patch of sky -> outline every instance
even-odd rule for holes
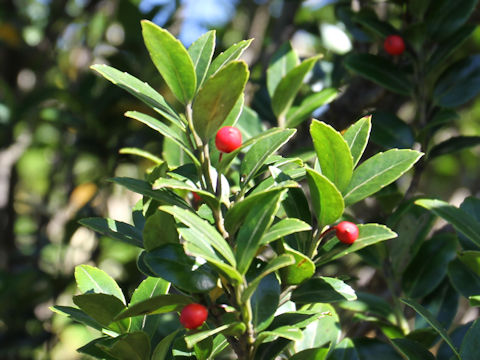
[[[209,29],[222,26],[228,22],[233,16],[235,12],[238,0],[181,0],[183,22],[179,34],[179,38],[185,46],[188,46]],[[158,7],[160,8],[153,18],[152,21],[160,26],[164,26],[176,10],[176,2],[169,0],[142,0],[139,6],[140,10],[145,13],[149,12]]]

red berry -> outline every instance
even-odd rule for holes
[[[202,200],[201,196],[196,193],[197,192],[192,192],[193,198],[195,202],[200,202]]]
[[[180,321],[183,326],[188,329],[195,329],[201,326],[206,320],[208,316],[208,311],[206,307],[200,304],[196,303],[192,303],[185,306],[182,310],[180,316]]]
[[[217,133],[215,139],[215,143],[218,150],[225,153],[229,153],[240,147],[242,143],[242,137],[241,132],[237,128],[229,126],[225,126],[220,129]]]
[[[338,238],[342,243],[349,244],[353,244],[358,237],[359,233],[358,227],[354,224],[354,223],[346,221],[342,221],[344,222],[340,222],[336,227],[335,225],[337,239]]]
[[[387,53],[391,55],[399,55],[403,53],[405,49],[405,45],[404,41],[402,37],[398,35],[390,35],[388,36],[387,36],[384,42],[384,48]]]

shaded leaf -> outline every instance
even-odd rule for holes
[[[112,295],[97,293],[88,293],[86,294],[78,295],[73,297],[73,302],[84,312],[104,327],[108,327],[113,322],[116,315],[126,308],[126,307],[122,301],[116,297]],[[118,329],[125,331],[128,329],[124,326],[120,325]],[[123,323],[116,323],[121,325]]]
[[[66,306],[61,306],[58,305],[50,307],[50,310],[58,314],[62,315],[67,316],[71,319],[87,326],[89,326],[97,330],[101,331],[102,325],[100,324],[91,317],[85,313],[81,310],[77,308]]]
[[[155,275],[164,279],[170,282],[174,285],[184,290],[192,292],[208,292],[216,286],[216,278],[209,272],[201,268],[195,270],[191,270],[194,265],[194,259],[185,255],[182,245],[167,244],[150,252],[146,252],[144,256],[144,263]]]
[[[480,136],[460,136],[456,137],[453,137],[438,144],[433,147],[429,152],[429,158],[432,159],[439,156],[452,153],[463,150],[467,148],[474,147],[480,145]]]
[[[450,347],[457,357],[459,357],[459,353],[453,344],[446,331],[438,321],[437,319],[432,316],[432,314],[421,305],[411,299],[401,299],[399,300],[411,307],[429,323],[438,333],[445,341]]]
[[[480,349],[478,345],[478,340],[480,337],[480,320],[476,319],[473,323],[465,335],[462,342],[460,350],[460,355],[462,360],[474,360],[480,358]]]
[[[146,250],[149,251],[168,243],[179,243],[179,236],[177,231],[176,224],[172,216],[163,212],[157,211],[155,213],[147,218],[143,231],[144,245]]]
[[[116,341],[110,346],[106,346],[101,344],[97,345],[104,351],[119,360],[146,360],[150,358],[150,340],[147,335],[143,332],[134,332],[126,334],[120,336],[115,339]]]
[[[115,320],[119,320],[131,317],[150,314],[158,314],[181,310],[186,305],[191,304],[192,299],[183,295],[167,294],[150,297],[150,298],[132,304],[126,309],[118,314],[115,318]]]
[[[388,60],[379,56],[368,54],[360,54],[357,53],[348,55],[347,56],[344,61],[344,65],[350,70],[382,86],[391,91],[402,95],[409,96],[412,91],[412,84],[407,74],[400,69]]]
[[[403,148],[408,149],[412,147],[415,140],[414,133],[410,126],[399,118],[393,113],[380,111],[376,111],[373,115],[372,120],[372,128],[371,141],[387,149],[394,148]]]
[[[480,247],[480,224],[478,221],[463,210],[455,207],[441,200],[422,199],[415,201],[415,203],[432,211],[436,215],[449,222],[456,230],[464,235],[479,247]]]
[[[456,259],[448,265],[448,276],[453,287],[462,295],[467,298],[473,296],[480,294],[480,276],[471,271],[469,267],[462,263],[459,259]]]
[[[433,236],[431,240],[424,242],[416,256],[406,269],[402,277],[402,286],[405,294],[411,298],[423,298],[435,289],[442,281],[446,275],[448,263],[455,258],[457,243],[456,236],[449,234],[440,234]]]
[[[312,277],[316,271],[315,265],[310,258],[300,252],[293,249],[284,244],[284,249],[286,254],[293,256],[294,260],[293,264],[285,268],[281,269],[280,274],[281,272],[282,283],[289,285],[296,285],[301,283],[307,279]]]
[[[419,343],[415,341],[404,338],[398,338],[396,339],[392,339],[391,342],[395,349],[402,355],[410,360],[434,360],[435,358],[433,354],[426,348]]]
[[[79,223],[93,230],[113,239],[121,241],[138,247],[143,248],[143,241],[141,232],[136,228],[126,223],[107,218],[91,217],[93,218],[86,218],[79,220]]]
[[[440,77],[435,87],[433,94],[433,98],[438,105],[449,108],[452,107],[457,107],[467,102],[477,95],[480,91],[480,55],[472,55],[451,65]]]
[[[268,327],[271,322],[278,307],[280,294],[280,285],[275,275],[271,273],[270,274],[262,278],[259,284],[251,298],[251,304],[253,319],[252,321],[256,331],[260,331]]]

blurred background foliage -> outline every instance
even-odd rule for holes
[[[77,219],[92,216],[106,216],[130,223],[130,208],[139,199],[104,180],[113,176],[143,177],[151,162],[118,152],[123,147],[138,147],[162,157],[162,141],[156,133],[122,116],[126,110],[150,111],[138,101],[95,75],[88,67],[93,64],[106,63],[147,81],[173,104],[174,99],[151,63],[141,37],[140,19],[149,19],[168,29],[187,46],[208,29],[217,29],[217,52],[243,39],[256,38],[243,57],[251,68],[251,81],[247,89],[246,100],[266,124],[274,124],[265,85],[265,73],[270,57],[288,39],[302,58],[323,54],[308,82],[302,90],[306,93],[332,86],[340,90],[340,95],[334,102],[315,111],[314,115],[341,130],[373,109],[395,114],[407,123],[414,121],[413,105],[408,99],[391,93],[380,87],[347,72],[341,61],[351,50],[381,52],[382,43],[373,38],[352,21],[352,9],[357,10],[367,3],[375,8],[378,15],[400,28],[403,20],[400,11],[403,1],[281,0],[176,0],[1,0],[0,9],[0,359],[79,359],[76,349],[94,337],[86,328],[54,314],[48,308],[55,303],[68,304],[74,291],[73,270],[77,264],[92,263],[107,271],[129,293],[140,281],[135,263],[137,249],[98,235],[78,225]],[[466,196],[480,194],[479,146],[437,157],[429,164],[419,186],[419,192],[440,198],[458,206]],[[454,135],[480,135],[480,99],[474,99],[459,109],[459,117],[435,134],[437,143]],[[385,285],[380,281],[372,280],[374,271],[354,257],[342,265],[358,277],[358,284],[381,295]],[[388,204],[395,191],[386,189],[383,198],[362,204],[362,221],[380,220],[392,211]],[[386,129],[374,125],[372,152],[391,146],[394,141],[406,141],[409,148],[412,144],[408,134],[391,139],[383,133]],[[472,37],[456,50],[453,60],[480,51],[480,27]],[[304,121],[291,151],[299,150],[308,143],[308,123]],[[464,323],[477,314],[459,314],[456,324]],[[470,21],[479,23],[480,13],[478,8]]]

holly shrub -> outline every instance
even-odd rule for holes
[[[475,344],[480,332],[479,320],[447,333],[458,305],[459,294],[469,298],[472,306],[480,304],[480,200],[470,196],[459,208],[440,200],[413,197],[419,178],[433,157],[448,153],[448,149],[470,146],[478,142],[478,138],[458,137],[433,145],[433,133],[454,117],[453,109],[477,94],[473,85],[459,97],[459,81],[478,81],[477,54],[449,65],[448,56],[474,29],[465,23],[475,1],[461,1],[466,11],[450,22],[444,15],[454,2],[439,1],[425,26],[431,36],[428,42],[418,41],[418,31],[405,31],[406,51],[394,56],[352,53],[344,59],[347,68],[401,96],[414,98],[417,114],[414,124],[407,124],[390,114],[368,114],[340,132],[325,122],[313,119],[308,127],[314,150],[291,154],[288,145],[296,136],[296,126],[308,120],[313,110],[335,98],[335,89],[326,89],[299,102],[296,98],[305,79],[320,58],[316,56],[302,60],[287,42],[274,54],[266,73],[266,88],[278,126],[266,128],[257,114],[245,105],[244,90],[250,75],[247,64],[239,59],[252,40],[238,42],[214,58],[215,31],[206,32],[187,49],[166,30],[148,21],[142,21],[143,38],[151,59],[171,92],[163,96],[142,80],[107,65],[91,66],[97,73],[145,103],[145,112],[129,111],[124,115],[153,129],[163,141],[165,155],[162,159],[141,149],[129,151],[156,162],[143,179],[116,177],[109,180],[142,196],[132,211],[132,224],[97,217],[80,220],[82,225],[139,249],[137,268],[145,277],[129,298],[106,272],[88,265],[77,266],[74,276],[81,294],[72,297],[76,307],[57,305],[51,309],[99,331],[99,337],[77,350],[99,359],[277,359],[365,359],[377,356],[383,359],[434,359],[431,349],[441,341],[438,353],[446,358],[475,359],[479,351]],[[331,274],[330,265],[356,251],[369,264],[383,273],[391,295],[391,302],[377,295],[357,291],[350,285],[358,273]],[[390,190],[400,192],[396,180],[414,167],[411,184],[393,206],[395,210],[384,224],[364,222],[351,208],[368,197],[383,195]],[[367,11],[351,17],[380,44],[397,30]],[[381,330],[381,337],[354,339],[341,332],[339,312],[354,315],[353,322],[363,321]],[[404,146],[385,145],[385,152],[365,152],[373,128],[377,131],[390,127],[392,140],[412,139]],[[215,145],[216,133],[225,126],[238,128],[242,139],[218,151]],[[450,222],[455,230],[429,234],[436,215]],[[426,9],[412,10],[413,26],[418,26]],[[417,312],[414,324],[407,319]],[[415,140],[421,145],[411,150]]]

